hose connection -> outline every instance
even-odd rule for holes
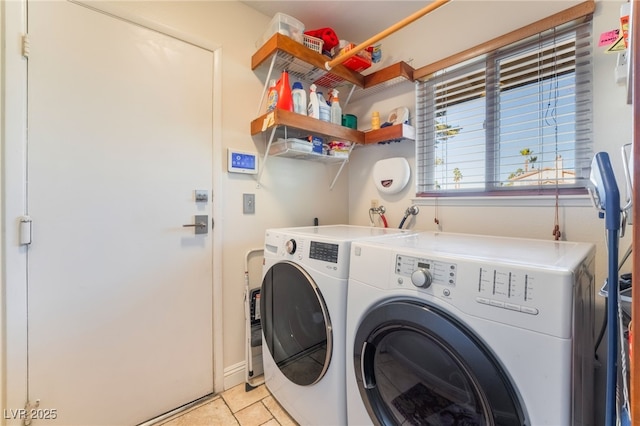
[[[415,205],[412,205],[408,207],[405,212],[405,216],[407,217],[410,215],[417,215],[419,212],[419,207]]]
[[[388,227],[388,223],[386,219],[385,214],[386,210],[384,206],[380,205],[380,206],[370,208],[369,211],[370,222],[371,226],[375,226],[374,223],[374,218],[373,216],[377,214],[380,218],[385,228]]]
[[[414,205],[410,205],[406,210],[403,218],[401,222],[400,223],[399,228],[402,229],[408,217],[412,215],[414,216],[418,214],[419,210],[418,206]]]

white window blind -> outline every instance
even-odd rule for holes
[[[417,132],[418,196],[492,195],[510,195],[585,192],[592,155],[592,91],[591,20],[578,24],[571,24],[548,30],[536,36],[458,65],[440,71],[426,81],[417,83]]]

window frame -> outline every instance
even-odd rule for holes
[[[420,116],[425,108],[420,105],[418,92],[426,83],[420,80],[421,76],[428,81],[437,78],[438,71],[446,68],[453,69],[448,71],[452,74],[463,68],[482,62],[486,86],[491,87],[487,82],[487,77],[493,74],[488,71],[495,62],[495,58],[526,46],[531,49],[532,39],[548,38],[551,30],[551,39],[557,32],[576,31],[576,67],[574,73],[577,85],[588,85],[590,92],[588,96],[589,105],[593,103],[591,34],[593,30],[592,18],[593,2],[586,2],[568,10],[561,16],[555,15],[511,33],[459,54],[423,68],[416,70],[416,116],[420,121]],[[577,179],[575,184],[567,185],[488,186],[476,189],[455,189],[441,190],[427,187],[435,183],[435,177],[428,179],[424,177],[433,172],[434,157],[420,151],[426,148],[422,126],[427,129],[433,129],[436,123],[436,113],[431,117],[424,117],[423,122],[417,121],[416,156],[416,196],[420,198],[447,197],[482,197],[571,195],[583,195],[588,193],[587,189],[590,163],[585,165],[585,160],[593,151],[592,129],[593,125],[592,108],[587,107],[588,114],[579,115],[576,111],[576,141],[575,153],[587,148],[586,154],[582,154],[575,168]],[[490,114],[495,105],[495,100],[488,90],[486,112]],[[492,122],[484,132],[495,132],[496,120],[490,120],[487,114],[487,120]],[[496,155],[486,151],[485,160],[496,161]],[[485,169],[491,169],[493,174],[497,176],[494,165],[486,164]],[[498,179],[488,180],[485,173],[484,183],[495,184]],[[577,57],[588,51],[587,63],[583,64],[584,57]],[[499,146],[499,141],[495,141],[490,147],[495,151]],[[580,120],[588,115],[587,128]],[[577,94],[575,105],[579,104],[581,94]],[[585,50],[583,45],[586,39],[588,45]],[[582,140],[585,134],[589,135],[587,140]],[[588,71],[584,76],[581,71],[585,69]],[[434,145],[435,135],[430,139]],[[493,93],[498,97],[499,89]],[[577,80],[587,78],[586,82]],[[473,51],[480,54],[469,54]]]

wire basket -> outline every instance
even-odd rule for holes
[[[310,49],[316,52],[321,54],[324,42],[323,40],[315,37],[304,34],[303,37],[303,44]]]

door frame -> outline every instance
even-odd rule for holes
[[[27,0],[5,1],[0,6],[0,35],[6,46],[0,53],[0,67],[3,76],[0,86],[6,95],[0,101],[0,161],[2,173],[0,177],[0,221],[2,232],[0,248],[0,409],[23,409],[28,397],[27,282],[27,269],[28,251],[26,246],[19,245],[19,232],[20,218],[28,213],[26,180],[27,176],[27,60],[23,57],[21,36],[27,33]],[[216,124],[222,123],[222,49],[219,45],[161,23],[130,12],[115,3],[101,3],[99,8],[89,2],[68,0],[73,3],[130,23],[152,30],[212,52],[213,56],[213,112],[212,120],[213,148],[212,169],[213,173],[212,192],[212,218],[215,225],[212,230],[213,270],[213,385],[214,393],[222,391],[224,386],[222,319],[222,234],[219,230],[223,222],[221,203],[216,200],[222,194],[221,179],[223,167],[221,126]],[[0,425],[4,425],[6,421],[1,415]]]

